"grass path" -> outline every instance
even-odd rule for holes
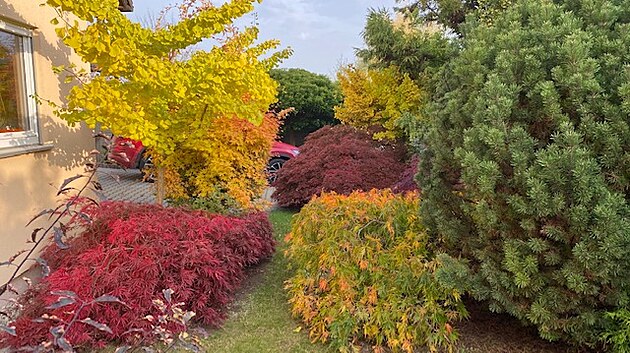
[[[236,353],[309,353],[330,352],[324,345],[311,343],[305,330],[294,332],[300,327],[300,323],[291,318],[290,309],[282,283],[290,276],[283,253],[285,246],[283,238],[290,230],[292,212],[277,210],[270,213],[270,219],[274,227],[274,234],[278,242],[276,254],[270,261],[252,270],[240,296],[232,306],[229,317],[221,329],[211,332],[210,337],[204,340],[203,348],[207,352]]]
[[[222,328],[211,332],[209,337],[204,339],[203,350],[209,353],[332,353],[324,344],[311,344],[305,329],[295,332],[301,323],[292,319],[283,284],[290,274],[283,253],[285,248],[284,237],[290,230],[292,212],[281,210],[270,212],[270,219],[274,227],[274,235],[278,242],[276,254],[269,262],[251,270],[238,298],[231,307],[229,317]],[[560,343],[550,343],[540,339],[533,328],[523,328],[517,320],[505,315],[492,314],[478,304],[469,302],[472,318],[457,325],[461,335],[456,353],[550,353],[585,352]],[[417,352],[425,352],[421,347]]]

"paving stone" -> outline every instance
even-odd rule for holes
[[[97,172],[98,179],[103,189],[103,193],[108,200],[121,201],[126,201],[138,203],[155,203],[155,183],[143,182],[141,172],[136,169],[124,169],[100,167]],[[263,200],[270,202],[272,209],[277,207],[277,203],[271,197],[275,188],[268,187],[261,196]]]
[[[122,201],[126,201],[138,203],[155,203],[155,187],[154,183],[144,182],[140,171],[136,169],[126,169],[104,168],[100,167],[96,173],[103,189],[104,194],[108,200]]]
[[[272,198],[272,196],[275,190],[275,188],[270,186],[271,187],[267,187],[263,193],[261,198],[265,201],[269,202],[270,206],[269,210],[277,209],[278,207],[277,202],[276,200]]]

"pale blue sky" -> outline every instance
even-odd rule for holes
[[[354,61],[354,48],[362,46],[361,32],[364,26],[367,13],[370,8],[393,8],[395,0],[264,0],[261,4],[256,5],[256,13],[258,18],[261,40],[270,39],[280,39],[283,47],[290,46],[294,51],[293,56],[284,62],[280,67],[298,67],[333,77],[337,69],[341,63],[350,63]],[[146,18],[151,14],[156,15],[167,5],[177,0],[134,0],[135,12],[129,16],[136,21]],[[256,19],[252,13],[244,18],[245,24],[251,24]]]

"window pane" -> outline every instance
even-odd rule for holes
[[[25,80],[24,77],[24,63],[23,59],[24,55],[23,38],[19,36],[9,33],[0,31],[0,133],[24,131],[29,129],[27,116]]]

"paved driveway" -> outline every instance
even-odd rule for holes
[[[100,167],[97,172],[98,178],[103,188],[103,192],[108,200],[129,201],[139,203],[155,203],[155,187],[153,183],[143,182],[140,171],[136,169],[126,169],[106,168]]]
[[[139,203],[155,203],[155,183],[142,182],[142,177],[140,171],[136,169],[128,169],[128,170],[112,168],[108,168],[100,167],[97,172],[98,178],[103,188],[103,192],[108,200],[129,201]],[[274,188],[268,187],[264,192],[262,196],[264,200],[268,201],[275,207],[275,201],[271,198]]]

